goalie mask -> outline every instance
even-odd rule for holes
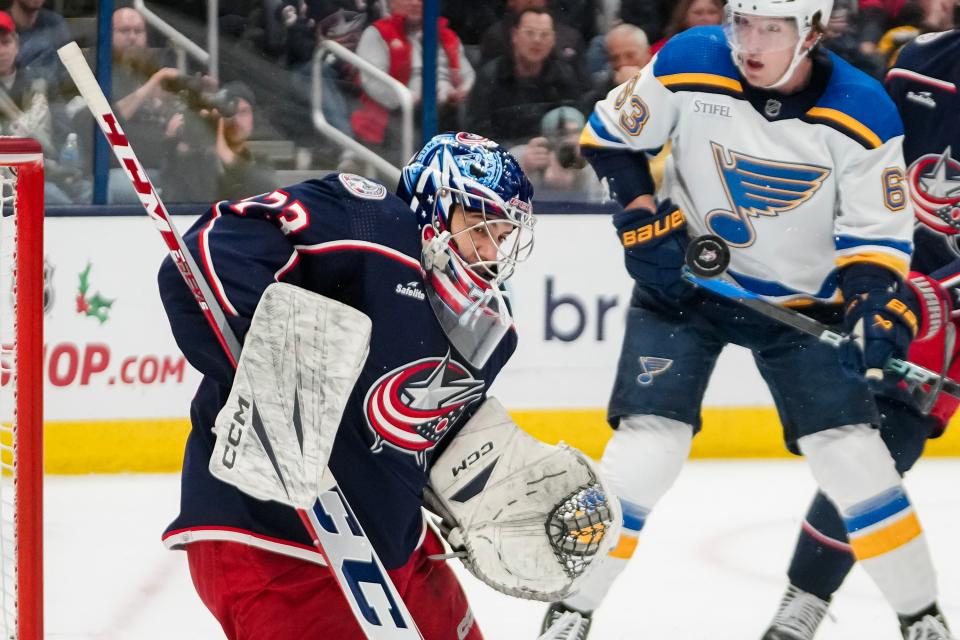
[[[422,250],[421,259],[425,272],[427,298],[453,347],[474,367],[482,367],[514,322],[502,284],[513,274],[517,264],[529,256],[533,241],[532,187],[515,158],[494,142],[476,135],[462,132],[441,134],[432,138],[404,169],[396,194],[410,204],[421,230]]]
[[[809,53],[819,40],[819,35],[811,44],[806,40],[817,24],[824,24],[829,20],[833,4],[832,0],[731,0],[725,8],[724,29],[734,62],[743,76],[754,85],[766,89],[776,89],[788,82],[799,64]],[[777,77],[755,82],[753,78],[760,76],[765,65],[776,66],[781,60],[786,63],[785,70]]]

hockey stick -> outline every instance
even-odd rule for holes
[[[834,347],[839,347],[851,339],[848,335],[831,330],[828,326],[798,312],[775,304],[752,292],[746,290],[728,281],[699,277],[685,267],[683,278],[693,285],[700,287],[726,299],[732,300],[765,316],[815,338]],[[909,383],[924,384],[955,397],[960,398],[960,383],[911,362],[891,357],[885,365],[884,370],[893,373]]]
[[[317,488],[317,500],[312,509],[296,508],[297,512],[311,540],[332,571],[354,615],[367,638],[371,640],[414,640],[422,638],[411,616],[344,496],[334,483],[333,487]],[[60,57],[137,193],[141,203],[160,231],[173,259],[230,362],[236,367],[241,346],[226,321],[224,314],[142,166],[133,151],[96,79],[74,41],[57,50]]]

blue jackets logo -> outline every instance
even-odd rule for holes
[[[928,154],[920,157],[912,163],[908,170],[907,177],[909,185],[909,192],[915,206],[915,213],[918,219],[932,228],[943,233],[951,235],[960,233],[960,161],[951,156],[951,147],[948,146],[942,154]]]
[[[728,151],[716,143],[711,143],[716,164],[731,210],[715,209],[709,212],[705,218],[708,229],[725,240],[730,246],[743,247],[752,245],[757,237],[751,219],[761,216],[775,217],[782,213],[795,209],[813,197],[831,172],[829,168],[803,164],[782,162],[749,156],[735,151]]]
[[[364,408],[368,426],[373,433],[374,442],[370,449],[377,454],[386,445],[396,450],[415,456],[422,466],[425,462],[425,453],[433,448],[470,405],[481,397],[486,383],[473,377],[467,368],[454,360],[448,351],[447,356],[426,358],[400,366],[379,378],[369,389],[364,400]]]

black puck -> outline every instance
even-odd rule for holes
[[[686,251],[685,261],[691,272],[700,277],[709,278],[721,275],[726,269],[730,261],[730,251],[723,239],[715,235],[704,235],[691,240]]]

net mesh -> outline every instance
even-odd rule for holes
[[[15,265],[17,241],[16,167],[0,166],[0,294],[7,299],[0,300],[0,470],[0,563],[0,581],[2,585],[2,610],[0,614],[0,630],[3,638],[17,638],[17,576],[15,519],[16,515],[15,476],[16,466],[16,393],[17,367],[15,341],[17,303],[14,288],[16,281]]]
[[[552,543],[555,554],[560,561],[568,575],[574,578],[578,577],[594,559],[604,538],[611,530],[612,512],[606,495],[598,483],[591,483],[578,489],[572,493],[556,507],[547,522],[547,532]]]

